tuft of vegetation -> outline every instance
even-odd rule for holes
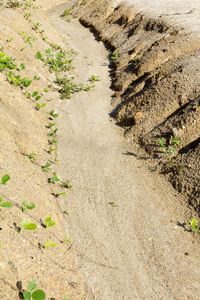
[[[36,300],[45,300],[46,298],[45,292],[43,290],[39,289],[35,290],[36,286],[37,286],[37,282],[36,281],[32,281],[30,282],[29,283],[27,288],[28,289],[23,292],[23,296],[25,300],[31,300],[29,299]],[[34,290],[36,291],[33,291]]]
[[[198,222],[196,219],[197,218],[193,218],[190,223],[192,227],[192,231],[196,231],[200,232],[200,230],[197,226]]]
[[[31,210],[35,208],[37,206],[33,203],[31,203],[27,204],[25,199],[24,201],[23,199],[22,206],[22,211],[24,212],[27,210],[25,209]]]

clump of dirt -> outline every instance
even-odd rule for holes
[[[165,22],[161,16],[158,20],[146,17],[136,12],[124,3],[114,7],[107,1],[91,1],[86,2],[79,6],[75,3],[72,13],[74,17],[78,17],[81,23],[92,28],[102,41],[106,43],[111,50],[111,61],[113,85],[116,94],[113,100],[114,109],[112,113],[116,118],[117,123],[124,128],[126,137],[139,144],[154,158],[159,170],[164,169],[167,178],[180,193],[187,195],[186,199],[199,211],[199,176],[198,169],[199,163],[198,146],[194,150],[193,146],[199,138],[200,126],[199,105],[200,79],[199,56],[200,40]],[[173,154],[174,164],[178,166],[192,165],[192,168],[172,167],[172,157],[163,153],[162,148],[158,140],[162,139],[165,146],[169,148],[171,136],[179,141]],[[187,154],[181,150],[187,148]]]

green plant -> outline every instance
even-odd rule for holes
[[[65,196],[66,194],[66,192],[59,192],[57,190],[55,196],[57,197],[61,195]]]
[[[57,244],[50,242],[52,241],[48,241],[45,243],[45,247],[48,249],[50,247],[56,247],[57,245]]]
[[[190,223],[192,227],[192,231],[196,231],[200,232],[200,230],[198,227],[197,229],[198,220],[197,222],[196,218],[193,218],[191,222]]]
[[[11,8],[16,7],[20,7],[22,4],[21,5],[19,1],[9,0],[7,1],[7,5]]]
[[[51,117],[56,118],[58,117],[58,114],[54,113],[54,110],[51,110],[49,114],[50,114]]]
[[[46,127],[50,128],[56,124],[55,122],[53,123],[48,123],[50,124]]]
[[[99,76],[92,75],[89,79],[89,81],[93,82],[102,80],[99,78]]]
[[[70,14],[71,10],[71,8],[67,9],[66,9],[61,16],[64,17],[68,16]]]
[[[61,182],[61,187],[68,189],[71,189],[72,187],[72,185],[70,185],[70,181],[68,180],[64,181]]]
[[[27,210],[25,209],[31,210],[35,208],[37,206],[33,203],[31,203],[27,204],[25,199],[22,203],[22,211],[24,212]]]
[[[67,22],[71,22],[71,18],[70,17],[66,17],[65,19]]]
[[[43,25],[38,22],[35,24],[33,29],[38,30],[39,27]]]
[[[57,132],[58,128],[56,128],[56,129],[49,133],[48,132],[48,136],[52,136]]]
[[[35,75],[34,74],[33,80],[40,80],[40,77],[38,77]]]
[[[57,143],[57,141],[53,139],[52,140],[48,142],[51,144]]]
[[[54,227],[56,224],[56,222],[52,220],[52,218],[51,217],[47,217],[45,220],[45,224],[47,228],[52,227]]]
[[[30,14],[32,13],[26,13],[25,15],[24,13],[24,18],[28,20],[32,15]]]
[[[12,70],[17,68],[16,64],[12,63],[17,59],[12,59],[12,57],[7,57],[5,56],[6,54],[2,52],[0,52],[0,69],[2,70],[6,69],[10,69]]]
[[[119,57],[119,53],[121,53],[117,50],[116,50],[112,53],[111,60],[113,61],[117,60]]]
[[[11,42],[13,39],[13,37],[11,37],[11,38],[7,40],[7,42]]]
[[[42,103],[42,104],[37,103],[36,107],[35,107],[38,111],[41,107],[42,108],[46,106],[46,103]]]
[[[34,230],[38,228],[36,224],[32,223],[31,224],[29,219],[25,219],[21,224],[21,226],[28,230]],[[22,227],[19,232],[20,235],[22,231]]]
[[[117,207],[117,204],[116,206],[114,202],[110,202],[108,203],[114,207]]]
[[[176,145],[181,142],[180,141],[180,140],[173,138],[173,136],[170,136],[170,143],[168,146],[163,138],[158,139],[157,141],[162,148],[162,150],[166,155],[173,156],[176,149]]]
[[[22,63],[20,65],[21,70],[24,70],[25,69],[25,65],[26,64]]]
[[[41,99],[41,96],[37,94],[39,94],[39,92],[38,91],[34,91],[31,96],[31,93],[30,96],[34,97],[36,101],[37,101]]]
[[[182,168],[183,170],[185,166],[183,165],[178,165],[177,166],[176,159],[172,157],[170,163],[170,167],[174,170],[172,171],[176,171],[177,172],[182,170]]]
[[[25,155],[26,159],[27,162],[31,161],[33,163],[36,161],[34,160],[38,158],[38,156],[33,152],[29,153],[31,154]]]
[[[37,284],[37,282],[36,281],[32,281],[30,282],[29,283],[27,288],[28,289],[23,292],[23,296],[25,300],[31,300],[29,299],[36,300],[45,300],[46,298],[45,292],[43,290],[39,289],[38,289],[33,292],[32,291],[36,288]]]
[[[0,195],[0,207],[4,207],[9,208],[13,207],[13,204],[9,202],[2,202],[2,198]]]
[[[83,90],[86,91],[90,90],[95,85],[91,86],[87,86],[89,85],[84,86],[81,84],[78,85],[73,83],[74,76],[73,78],[72,76],[69,80],[65,75],[64,78],[58,78],[57,76],[57,81],[55,82],[61,86],[62,87],[58,89],[59,93],[61,93],[62,100],[63,99],[69,99],[71,98],[71,94],[76,92],[83,91]]]
[[[7,174],[3,176],[0,183],[1,184],[6,186],[8,184],[6,183],[9,179],[10,181],[10,175],[7,175]]]
[[[60,182],[60,179],[55,175],[52,177],[51,177],[49,181],[51,182],[49,183]]]
[[[21,78],[21,76],[19,75],[16,76],[14,73],[13,74],[11,70],[7,75],[7,78],[10,83],[16,85],[16,86],[27,87],[33,82],[27,78]]]
[[[51,165],[51,163],[46,163],[44,167],[42,167],[42,170],[46,172],[49,171],[53,170],[50,168],[49,168]]]

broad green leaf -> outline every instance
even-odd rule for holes
[[[10,179],[10,175],[4,175],[2,178],[2,184],[6,184],[6,182]]]
[[[42,91],[46,93],[48,92],[48,89],[46,88]]]
[[[2,243],[0,243],[0,246],[2,246]]]
[[[33,92],[32,96],[35,97],[38,95],[38,91],[34,91],[36,92]]]
[[[24,291],[23,294],[24,299],[27,300],[31,299],[31,293],[27,291]]]
[[[35,290],[32,294],[32,299],[35,300],[45,300],[46,298],[46,296],[43,290],[37,289],[39,290]]]
[[[57,244],[53,243],[51,243],[50,247],[57,247]]]
[[[22,203],[23,206],[26,206],[26,201],[25,199]]]
[[[45,222],[50,222],[51,221],[51,217],[47,217],[45,220]]]
[[[181,141],[178,139],[176,139],[171,136],[170,139],[171,137],[171,142],[175,144],[177,144]]]
[[[51,50],[49,47],[45,52],[45,53],[50,54]]]
[[[191,222],[191,226],[195,226],[193,227],[197,226],[198,222],[196,219],[197,218],[193,218]]]
[[[2,197],[0,195],[0,204],[2,201]]]
[[[54,227],[56,224],[56,222],[52,220],[51,220],[48,225],[52,227]]]
[[[32,291],[36,288],[37,284],[37,283],[34,279],[34,281],[29,282],[28,286],[28,290],[31,291]]]
[[[35,98],[37,102],[39,100],[41,99],[41,96],[38,96]]]
[[[46,163],[45,166],[45,168],[49,168],[47,167],[51,166],[51,163]]]
[[[37,228],[36,224],[32,223],[29,224],[24,227],[28,230],[33,230],[37,229]]]
[[[8,208],[13,207],[13,204],[9,202],[4,202],[0,204],[0,207],[7,207]]]
[[[50,136],[55,135],[53,134],[55,133],[51,132],[46,135]]]
[[[35,208],[37,206],[33,203],[29,203],[27,206],[27,210],[28,208],[30,210]]]

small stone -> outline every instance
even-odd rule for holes
[[[178,128],[172,128],[172,133],[174,138],[177,139],[181,140],[181,138],[182,138],[184,134],[184,130],[180,128],[176,129]]]

